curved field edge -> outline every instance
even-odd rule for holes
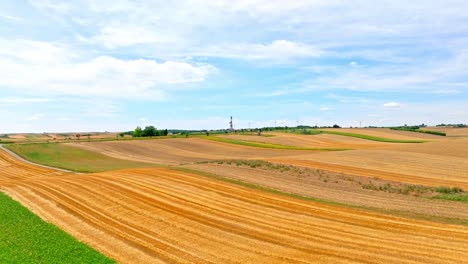
[[[115,261],[103,255],[52,224],[45,222],[22,205],[5,194],[0,192],[0,259],[0,263],[115,263]]]
[[[468,227],[445,225],[424,221],[419,221],[299,200],[237,186],[192,174],[179,172],[164,168],[135,169],[87,175],[55,174],[33,179],[22,177],[10,179],[7,175],[16,171],[23,174],[48,173],[45,169],[15,162],[5,155],[3,178],[8,178],[5,187],[8,193],[56,224],[119,261],[125,262],[154,263],[158,261],[196,263],[260,262],[264,263],[295,262],[356,262],[401,263],[459,263],[468,258],[466,247],[468,239]],[[56,206],[62,206],[66,213]]]
[[[237,140],[228,138],[214,137],[209,136],[207,137],[202,137],[202,140],[203,139],[220,142],[224,143],[240,145],[252,147],[265,148],[275,149],[296,150],[301,150],[322,151],[337,151],[352,150],[348,148],[312,148],[292,146],[276,144],[268,143],[257,142],[255,141]]]
[[[417,219],[434,221],[435,222],[468,225],[468,219],[458,219],[456,218],[429,216],[408,211],[391,210],[387,210],[379,208],[354,205],[321,199],[308,196],[304,196],[275,189],[264,186],[226,177],[192,169],[169,166],[171,168],[187,172],[191,172],[202,176],[206,176],[220,180],[248,187],[273,193],[285,195],[303,200],[314,201],[326,204],[342,206],[352,208],[356,208],[371,211],[390,214],[398,216],[407,217]],[[31,161],[36,163],[58,168],[60,167],[53,164],[47,163],[40,161],[33,160],[27,156],[23,156],[27,161]],[[77,172],[82,172],[79,167],[78,168],[75,163],[71,166],[66,166],[66,169]],[[445,198],[447,197],[438,196],[434,199],[452,200],[451,201],[465,202],[460,200]],[[87,154],[91,154],[91,158],[94,154],[98,154],[101,156],[102,154],[84,150]],[[108,170],[114,170],[132,168],[130,164],[130,167],[122,166],[124,168],[110,169]],[[142,166],[145,167],[162,167],[157,165]],[[121,161],[116,159],[103,155],[104,157],[109,158],[115,161]],[[62,144],[42,144],[44,145],[64,145]],[[91,170],[91,172],[102,172],[99,170]],[[30,144],[36,146],[42,145],[40,144]],[[75,147],[65,146],[67,148],[73,148]],[[77,160],[75,156],[70,158]],[[24,146],[28,144],[17,145],[20,146]],[[77,165],[81,165],[79,161]],[[86,167],[89,171],[89,166]],[[136,169],[136,166],[132,167]]]
[[[430,141],[424,140],[402,140],[394,139],[379,137],[363,134],[345,132],[333,131],[324,130],[320,130],[320,133],[337,135],[344,136],[352,137],[369,140],[390,143],[425,143]]]
[[[131,168],[153,167],[157,165],[147,163],[113,158],[99,153],[82,149],[64,144],[46,143],[35,143],[31,144],[15,144],[5,145],[4,147],[28,161],[39,164],[56,168],[85,173],[99,172]]]
[[[464,219],[447,217],[428,215],[409,211],[395,210],[388,210],[380,208],[357,205],[312,197],[289,192],[241,180],[227,177],[212,173],[190,168],[172,166],[169,168],[182,172],[189,173],[237,185],[249,188],[279,195],[293,198],[306,201],[318,202],[323,204],[355,209],[401,217],[447,224],[451,224],[468,226],[468,219]]]

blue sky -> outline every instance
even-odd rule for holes
[[[209,1],[197,0],[175,1],[139,1],[105,0],[64,1],[48,0],[0,1],[0,132],[91,131],[119,131],[152,124],[159,128],[211,129],[228,127],[229,116],[234,116],[235,127],[306,124],[356,126],[360,124],[377,126],[409,124],[468,123],[468,1],[341,1],[301,0],[291,1],[269,0]]]

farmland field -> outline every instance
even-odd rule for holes
[[[428,142],[422,143],[402,143],[380,142],[339,135],[303,135],[275,133],[273,137],[262,137],[246,135],[235,135],[221,136],[224,138],[254,142],[312,148],[344,148],[350,150],[344,151],[314,151],[258,148],[208,140],[200,138],[134,141],[90,142],[72,143],[73,146],[97,152],[116,158],[160,164],[170,164],[174,165],[208,160],[229,159],[257,159],[302,166],[319,168],[339,172],[343,172],[370,177],[377,177],[410,183],[435,186],[442,185],[468,187],[468,156],[467,147],[468,139],[443,137],[406,131],[399,131],[387,129],[336,129],[341,132],[361,133],[388,138],[407,140],[422,139],[432,139]]]
[[[349,264],[468,264],[468,1],[328,1],[324,0],[160,1],[72,1],[60,0],[0,1],[0,241],[0,263],[115,263],[298,264],[312,263]]]
[[[132,167],[147,167],[152,165],[147,163],[115,159],[99,153],[87,151],[82,149],[73,147],[68,144],[46,143],[41,143],[37,144],[13,144],[6,147],[28,160],[45,165],[65,169],[69,169],[80,172],[93,172],[113,170]]]
[[[260,159],[270,157],[295,156],[312,152],[308,150],[295,150],[253,147],[214,141],[201,138],[178,138],[174,139],[170,138],[162,140],[130,141],[89,142],[72,143],[71,146],[77,147],[101,153],[115,158],[156,163],[159,164],[177,164],[208,160],[212,160],[228,158],[243,158]]]
[[[430,263],[459,263],[468,258],[468,228],[408,219],[308,201],[304,201],[234,185],[193,174],[164,168],[134,169],[83,175],[63,174],[55,175],[43,167],[36,172],[42,176],[19,180],[2,177],[1,187],[8,195],[21,202],[34,212],[105,254],[122,262],[224,262],[326,262],[330,263],[345,262],[358,262],[401,263],[423,262]],[[11,166],[7,159],[2,159],[2,175],[8,174]],[[31,173],[36,169],[25,165]]]
[[[11,149],[29,160],[48,165],[67,164],[67,169],[83,172],[83,166],[97,173],[75,174],[37,166],[19,160],[0,149],[0,189],[41,217],[118,262],[156,263],[161,262],[232,263],[236,262],[335,263],[461,263],[468,258],[468,205],[466,201],[468,185],[468,156],[465,137],[440,137],[412,132],[383,129],[339,129],[344,133],[355,133],[395,139],[429,141],[422,143],[404,143],[380,142],[343,135],[320,134],[312,135],[272,132],[270,137],[231,134],[218,136],[222,141],[204,137],[69,143],[65,144],[43,144],[9,145]],[[347,148],[342,151],[309,150],[321,148]],[[237,141],[254,143],[237,145]],[[292,146],[284,149],[276,146]],[[138,168],[149,165],[154,167]]]
[[[0,263],[106,263],[115,263],[113,261],[100,254],[88,246],[78,241],[68,234],[54,226],[44,222],[38,217],[7,196],[0,192]]]

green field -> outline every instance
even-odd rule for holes
[[[401,140],[385,138],[361,134],[344,132],[321,130],[321,133],[337,135],[353,137],[358,138],[375,141],[393,143],[424,143],[429,141],[419,140]]]
[[[325,151],[337,151],[348,150],[350,149],[340,148],[309,148],[303,147],[291,146],[276,144],[266,143],[251,141],[237,140],[228,138],[214,137],[209,136],[207,137],[203,137],[203,139],[232,144],[234,144],[253,147],[264,148],[276,149],[295,150],[304,150]]]
[[[53,225],[43,221],[23,206],[6,195],[0,192],[0,263],[115,263],[114,261],[104,256],[87,245],[77,240],[68,234]]]
[[[129,168],[150,167],[156,165],[145,163],[125,160],[113,158],[102,154],[63,144],[57,143],[40,143],[36,144],[12,144],[5,147],[22,157],[32,162],[49,166],[59,168],[80,172],[99,172]]]

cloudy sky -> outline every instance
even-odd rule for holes
[[[409,124],[468,123],[468,2],[464,0],[431,1],[427,0],[402,1],[274,0],[201,0],[167,1],[82,0],[70,1],[45,0],[2,0],[0,4],[0,132],[89,131],[119,131],[152,124],[159,128],[213,129],[226,127],[230,115],[234,116],[236,127],[306,124],[356,126],[360,124],[377,126]]]

